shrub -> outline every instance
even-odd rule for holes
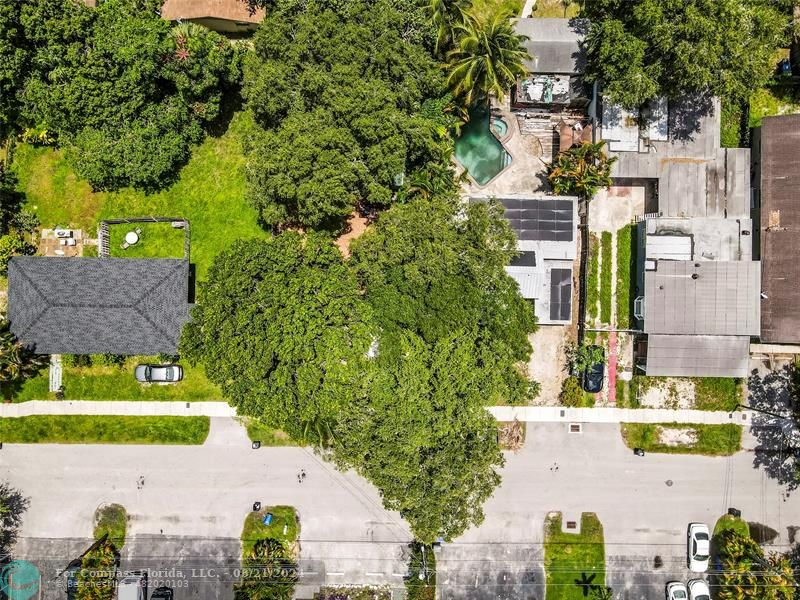
[[[571,376],[565,379],[562,385],[562,389],[559,398],[561,405],[571,407],[578,407],[582,405],[583,401],[583,391],[577,377]]]
[[[33,255],[37,248],[26,242],[19,234],[13,233],[0,237],[0,275],[6,275],[8,271],[8,262],[13,256],[22,255]]]
[[[62,355],[62,365],[69,368],[84,367],[88,367],[92,366],[92,355],[72,354]]]
[[[117,354],[102,354],[98,355],[92,355],[90,358],[90,364],[95,364],[113,367],[121,367],[125,364],[126,356]]]

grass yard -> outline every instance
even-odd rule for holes
[[[250,127],[250,121],[244,113],[236,113],[226,133],[219,137],[209,137],[193,150],[191,159],[181,172],[179,180],[167,189],[154,194],[128,189],[112,193],[92,191],[88,183],[79,179],[67,164],[63,152],[49,148],[39,148],[23,144],[16,148],[13,167],[19,178],[21,190],[26,193],[28,200],[25,208],[37,212],[43,227],[59,226],[81,228],[95,236],[100,219],[148,216],[163,216],[185,218],[191,222],[191,261],[196,264],[198,280],[204,279],[214,256],[237,240],[243,238],[266,237],[267,233],[259,226],[257,212],[245,199],[244,155],[241,142]]]
[[[109,251],[111,257],[132,258],[184,258],[185,229],[172,228],[171,223],[163,222],[158,223],[137,223],[115,224],[109,225]],[[136,244],[131,245],[126,248],[122,247],[126,234],[136,229],[140,229],[139,240]]]
[[[296,446],[299,445],[284,432],[267,426],[256,419],[250,418],[245,418],[245,424],[250,441],[260,441],[263,446]]]
[[[722,98],[721,103],[720,126],[720,134],[721,146],[724,148],[734,148],[741,147],[744,141],[742,138],[742,124],[744,107],[741,102],[728,98]]]
[[[734,530],[744,536],[749,537],[750,535],[750,531],[748,523],[742,519],[726,514],[719,518],[716,523],[713,530],[713,536],[715,537],[727,530]]]
[[[749,128],[761,126],[761,120],[766,116],[771,116],[800,113],[800,88],[796,85],[792,85],[791,81],[776,81],[770,85],[758,90],[751,96],[750,103]]]
[[[612,298],[612,256],[613,252],[612,235],[610,232],[602,232],[601,241],[601,252],[602,256],[600,278],[600,319],[601,323],[610,325],[612,308],[611,304]]]
[[[411,557],[409,563],[409,576],[405,579],[406,595],[406,600],[436,600],[436,558],[432,546],[423,545],[414,541],[411,545]]]
[[[579,12],[579,5],[577,0],[537,0],[532,15],[523,15],[526,17],[530,16],[542,18],[573,18],[578,16]]]
[[[95,539],[99,539],[108,534],[108,540],[113,543],[118,550],[121,549],[125,542],[127,523],[127,514],[125,509],[122,505],[116,504],[107,504],[98,508],[95,514],[95,526],[93,535]]]
[[[114,444],[161,444],[198,445],[204,442],[209,433],[210,421],[209,417],[178,417],[168,416],[150,417],[128,416],[68,415],[38,415],[18,418],[0,418],[0,441],[7,443]]]
[[[697,424],[664,423],[656,424],[629,423],[621,423],[621,429],[622,437],[628,447],[633,448],[639,447],[648,452],[676,454],[695,454],[711,456],[729,456],[741,449],[742,427],[734,424],[723,424],[719,425]],[[659,432],[668,429],[681,430],[690,429],[694,431],[697,437],[696,441],[692,444],[669,445],[661,442]]]
[[[135,366],[140,363],[160,362],[157,357],[130,357],[122,367],[99,365],[93,365],[89,367],[64,367],[63,372],[64,400],[120,400],[197,401],[215,401],[224,400],[221,390],[207,379],[202,365],[194,366],[183,364],[184,380],[172,385],[150,385],[137,383],[133,373]],[[48,370],[44,369],[39,375],[26,381],[14,396],[13,402],[54,399],[54,394],[49,391],[49,379]]]
[[[617,232],[617,249],[616,302],[616,319],[618,328],[627,329],[632,326],[633,302],[635,293],[636,245],[636,237],[633,223],[624,227]]]
[[[472,12],[478,16],[487,16],[492,14],[496,11],[503,10],[511,13],[514,17],[519,17],[524,4],[524,0],[473,0],[472,5]]]
[[[566,533],[562,532],[562,514],[556,513],[547,516],[545,521],[544,566],[546,574],[546,600],[581,600],[586,597],[583,592],[585,588],[577,583],[583,581],[592,586],[605,586],[605,559],[603,527],[594,513],[582,513],[580,534]]]
[[[270,538],[281,540],[287,543],[289,547],[293,546],[299,537],[300,529],[299,521],[295,509],[290,506],[281,505],[262,508],[261,511],[249,513],[245,519],[241,537],[244,557],[249,555],[258,540]],[[263,518],[268,513],[273,513],[272,523],[268,526],[263,524]]]
[[[741,380],[734,378],[693,378],[695,389],[695,401],[694,408],[698,410],[721,411],[735,411],[742,400]]]
[[[586,294],[587,312],[592,319],[596,319],[598,315],[599,287],[599,248],[600,242],[596,235],[590,233],[589,238],[589,264],[586,283],[587,289]]]

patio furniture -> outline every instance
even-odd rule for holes
[[[126,242],[123,242],[120,246],[123,250],[127,249],[130,245]]]
[[[125,242],[129,245],[133,245],[139,242],[139,234],[135,231],[128,231],[125,236]]]
[[[141,228],[138,227],[134,229],[134,230],[136,234],[141,235],[142,231]]]

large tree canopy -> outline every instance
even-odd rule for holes
[[[496,470],[504,463],[497,441],[497,427],[493,417],[484,409],[483,371],[475,351],[476,331],[455,330],[430,345],[412,331],[383,336],[367,396],[358,397],[341,415],[334,455],[341,464],[354,467],[379,488],[387,508],[399,511],[409,523],[416,537],[427,544],[441,536],[449,540],[483,520],[482,506],[501,480]]]
[[[255,416],[290,433],[296,439],[321,444],[330,423],[337,418],[340,406],[355,390],[371,338],[365,324],[365,305],[360,299],[355,279],[329,237],[314,233],[305,237],[293,232],[286,232],[267,241],[240,242],[216,257],[199,302],[193,311],[191,322],[184,331],[182,347],[187,359],[204,362],[210,379],[221,386],[224,393],[243,415]]]
[[[239,81],[238,52],[221,36],[205,28],[187,23],[174,28],[157,13],[160,3],[155,0],[103,0],[95,9],[73,0],[17,0],[16,12],[0,4],[0,19],[15,23],[15,28],[0,32],[0,56],[13,59],[0,73],[0,88],[16,81],[15,96],[1,96],[0,112],[16,119],[16,127],[36,132],[68,149],[68,155],[79,173],[97,188],[117,188],[128,185],[149,188],[161,187],[173,178],[178,167],[188,158],[189,146],[201,138],[204,126],[219,115],[223,90]],[[23,64],[25,80],[15,74]]]
[[[716,578],[716,597],[720,600],[794,600],[796,585],[793,568],[789,557],[777,554],[765,555],[760,545],[749,536],[729,528],[715,538],[721,564],[721,572]]]
[[[429,29],[419,23],[424,11],[412,1],[376,0],[352,0],[343,3],[323,0],[277,2],[254,37],[254,51],[246,60],[244,90],[247,105],[264,131],[253,136],[248,148],[248,194],[267,225],[298,224],[309,227],[335,227],[361,202],[385,206],[392,202],[405,174],[426,165],[445,134],[423,109],[426,100],[440,95],[443,85],[440,70],[421,42]]]
[[[428,343],[433,343],[459,329],[474,333],[475,351],[482,374],[480,381],[487,403],[501,398],[510,402],[521,402],[533,392],[514,364],[528,359],[531,349],[527,336],[536,329],[531,305],[521,297],[516,283],[505,273],[504,268],[516,253],[516,239],[502,215],[502,207],[495,203],[475,203],[462,208],[456,200],[438,198],[428,202],[420,200],[396,207],[381,216],[377,225],[352,245],[354,267],[380,326],[387,332],[409,331],[420,336]]]
[[[660,93],[674,98],[682,94],[709,91],[716,95],[744,99],[753,90],[763,85],[774,69],[774,51],[782,43],[787,32],[789,21],[787,13],[768,0],[593,0],[584,4],[583,14],[592,20],[588,40],[590,76],[603,80],[605,92],[611,99],[629,107],[637,107]]]

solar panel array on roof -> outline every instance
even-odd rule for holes
[[[551,269],[551,276],[550,307],[550,320],[555,321],[569,321],[571,317],[572,273],[570,269]]]
[[[500,199],[505,209],[505,216],[520,241],[532,240],[549,241],[572,241],[574,236],[573,209],[573,201],[552,199],[540,200],[514,199]]]
[[[537,265],[536,256],[536,252],[521,252],[518,256],[512,259],[510,263],[511,266],[526,267],[534,267]]]

